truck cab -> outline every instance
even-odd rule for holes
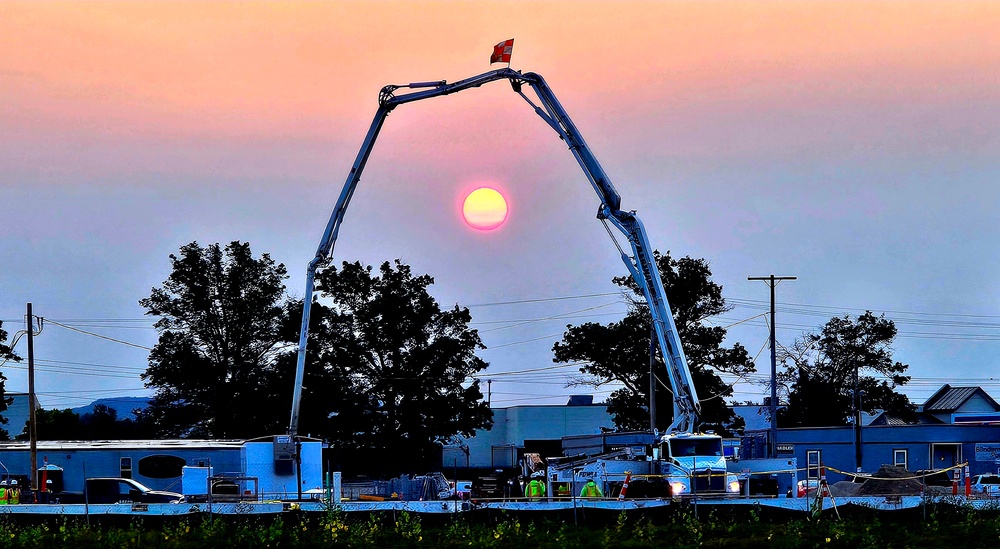
[[[723,450],[722,438],[714,434],[690,433],[678,433],[663,436],[660,442],[660,453],[665,469],[663,473],[667,478],[673,497],[691,496],[697,494],[712,495],[739,494],[740,488],[738,477],[734,474],[728,472]]]

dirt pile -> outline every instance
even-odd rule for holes
[[[846,481],[841,481],[830,485],[830,492],[833,497],[852,497],[857,495],[862,485],[862,484]]]
[[[883,465],[872,477],[865,481],[857,491],[857,496],[909,495],[918,495],[922,493],[923,485],[919,478],[913,478],[914,474],[903,468],[887,465]]]

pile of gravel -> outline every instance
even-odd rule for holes
[[[871,478],[865,481],[857,491],[858,496],[910,495],[918,495],[922,493],[923,485],[919,479],[913,478],[914,474],[903,468],[884,464]]]
[[[858,492],[863,485],[863,484],[846,481],[840,481],[830,485],[830,494],[834,497],[852,497],[858,495]]]

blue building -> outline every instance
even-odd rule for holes
[[[592,395],[572,395],[566,405],[522,405],[492,409],[494,423],[490,429],[478,429],[473,437],[444,446],[442,454],[442,465],[445,470],[477,468],[488,469],[515,467],[525,452],[539,452],[545,457],[562,455],[562,437],[575,435],[594,434],[613,429],[614,423],[605,403],[594,404]]]
[[[294,459],[295,445],[287,435],[249,440],[192,440],[188,439],[105,441],[38,441],[36,447],[37,480],[39,488],[51,479],[50,489],[56,492],[83,492],[84,478],[107,477],[131,478],[154,490],[182,492],[185,470],[202,469],[201,479],[211,475],[254,479],[244,488],[261,497],[287,499],[298,495],[300,481],[302,492],[322,489],[322,441],[303,437],[301,445],[301,471],[296,471]],[[0,475],[27,483],[31,476],[30,442],[0,442]],[[205,488],[204,481],[194,488]]]
[[[834,427],[778,428],[776,446],[778,457],[795,457],[806,478],[819,478],[821,464],[826,468],[829,482],[837,482],[858,471],[857,460],[860,455],[860,472],[874,473],[883,465],[895,465],[911,471],[948,469],[967,462],[971,474],[996,473],[1000,470],[1000,405],[980,387],[953,387],[946,384],[918,408],[918,423],[905,425],[897,418],[884,414],[874,417],[871,422],[856,429],[853,425]],[[748,431],[740,455],[745,458],[766,457],[767,431]]]

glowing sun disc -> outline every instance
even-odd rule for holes
[[[471,192],[465,199],[463,206],[463,216],[466,222],[472,227],[479,230],[493,230],[503,224],[507,216],[508,210],[507,202],[501,193],[492,188],[482,187]]]

